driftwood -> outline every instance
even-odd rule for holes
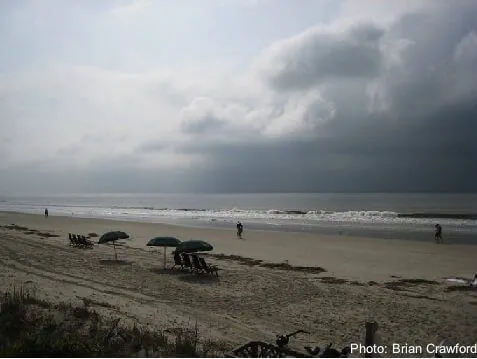
[[[309,346],[305,347],[306,353],[291,349],[287,347],[290,338],[300,333],[309,333],[300,329],[296,331],[285,335],[277,335],[276,341],[276,345],[270,343],[259,341],[251,341],[235,349],[225,357],[258,358],[280,358],[285,357],[308,358],[314,358],[318,357],[323,358],[347,358],[351,353],[351,349],[348,345],[340,350],[341,351],[332,348],[332,343],[329,343],[322,351],[319,346],[315,346],[313,349]],[[376,322],[367,322],[366,327],[365,346],[373,346],[375,343],[375,336],[378,326]]]
[[[311,358],[312,356],[290,349],[283,347],[279,347],[269,343],[258,341],[252,341],[232,351],[232,355],[227,356],[229,357],[254,358],[273,358],[288,357],[307,358]]]

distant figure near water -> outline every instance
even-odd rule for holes
[[[242,223],[239,221],[238,220],[236,227],[237,225],[237,234],[238,238],[242,239],[243,227]]]
[[[442,243],[442,228],[440,224],[436,224],[435,227],[435,242],[438,243]]]
[[[48,217],[48,210],[46,207],[44,213],[45,217]]]

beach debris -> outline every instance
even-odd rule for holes
[[[6,229],[11,230],[22,231],[24,234],[31,235],[35,234],[39,236],[44,238],[55,237],[59,237],[59,235],[50,233],[48,232],[42,232],[38,230],[28,228],[28,227],[21,226],[14,224],[10,224],[12,225],[8,225],[0,226]]]
[[[22,231],[28,231],[29,229],[28,227],[20,226],[19,226],[15,224],[10,224],[12,225],[6,225],[4,226],[6,229]]]
[[[317,278],[322,282],[328,284],[343,284],[348,283],[348,280],[340,278],[338,278],[330,276],[325,276],[327,277],[323,277]]]
[[[420,278],[410,278],[408,279],[404,278],[394,281],[389,281],[384,283],[384,287],[395,291],[402,291],[406,290],[410,287],[412,286],[425,285],[435,285],[439,284],[437,281],[424,279]]]
[[[457,277],[446,278],[446,281],[456,283],[463,284],[467,284],[471,287],[477,287],[477,272],[471,280],[465,278]]]
[[[57,237],[58,237],[60,236],[56,234],[52,234],[47,232],[37,232],[37,235],[44,238]]]
[[[464,284],[465,284],[469,281],[463,280],[465,279],[455,278],[447,278],[446,281],[457,283]]]
[[[306,353],[300,352],[296,350],[292,349],[287,346],[289,338],[296,333],[301,332],[309,334],[308,332],[300,330],[299,331],[285,335],[279,335],[277,341],[277,346],[270,343],[259,341],[251,341],[233,350],[231,357],[257,357],[261,358],[284,357],[310,357],[333,358],[347,358],[351,353],[351,346],[346,346],[340,351],[333,348],[331,343],[328,344],[322,352],[320,346],[315,346],[313,349],[309,346],[305,346]]]
[[[327,272],[323,267],[299,266],[291,265],[283,262],[279,263],[264,262],[263,260],[240,256],[238,255],[229,255],[221,253],[204,253],[204,255],[210,256],[217,259],[222,260],[228,260],[237,261],[240,265],[256,266],[273,269],[286,270],[317,274],[324,272]]]
[[[288,346],[290,338],[300,333],[311,334],[307,331],[301,329],[284,335],[276,335],[276,346],[270,343],[259,341],[251,341],[237,348],[232,351],[232,357],[309,357],[332,358],[343,358],[348,357],[351,353],[351,346],[346,346],[339,350],[333,348],[332,342],[325,346],[324,350],[322,351],[320,346],[316,346],[313,348],[310,346],[304,346],[306,353],[301,352],[290,348]],[[377,325],[374,325],[373,337],[367,339],[374,342],[374,333],[377,329]],[[367,322],[367,331],[369,326]]]
[[[305,331],[300,329],[300,330],[295,331],[285,335],[280,335],[280,334],[276,336],[276,345],[280,348],[284,347],[284,346],[288,345],[289,341],[290,338],[300,333],[310,334],[309,332]]]
[[[344,347],[341,351],[335,350],[337,349],[332,348],[332,343],[330,343],[325,349],[323,352],[320,356],[320,357],[325,358],[339,358],[348,357],[351,353],[351,348],[348,346]]]

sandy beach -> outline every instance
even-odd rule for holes
[[[229,230],[185,227],[160,224],[115,221],[8,213],[0,213],[1,288],[4,292],[13,285],[25,285],[47,299],[57,301],[70,300],[80,302],[88,301],[100,311],[159,328],[168,328],[198,323],[202,335],[226,342],[232,347],[250,340],[273,340],[276,334],[302,329],[311,333],[296,337],[292,346],[321,345],[332,342],[337,346],[363,341],[366,320],[376,320],[380,325],[379,336],[382,343],[426,344],[443,340],[465,344],[477,343],[477,291],[452,290],[452,285],[444,279],[454,277],[472,278],[477,271],[477,246],[445,244],[435,245],[431,232],[429,242],[391,240],[337,236],[320,236],[309,233],[245,231],[243,241],[236,238],[234,228]],[[205,258],[221,268],[219,280],[163,270],[162,249],[146,248],[146,243],[152,236],[176,235],[179,239],[203,239],[212,244],[215,250]],[[91,251],[68,246],[67,233],[86,234],[93,232],[100,234],[112,230],[123,230],[132,237],[117,248],[120,265],[113,263],[113,248],[108,245],[95,245]],[[266,263],[285,263],[291,266],[321,267],[326,271],[271,268]],[[15,224],[37,232],[4,227]],[[57,237],[42,236],[38,233],[48,233]],[[168,265],[172,265],[172,256],[168,256]],[[250,259],[261,260],[252,264]]]

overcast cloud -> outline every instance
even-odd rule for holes
[[[0,6],[0,194],[67,192],[205,192],[402,191],[477,191],[477,20],[476,1],[311,1],[260,0],[198,1],[38,1],[1,1]]]

